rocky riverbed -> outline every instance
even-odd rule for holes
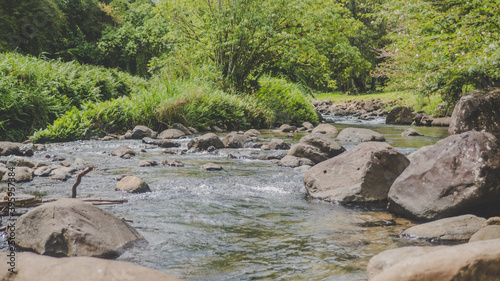
[[[0,172],[10,177],[5,167],[15,166],[17,194],[34,195],[47,199],[68,197],[76,173],[92,164],[93,170],[84,177],[78,189],[78,198],[102,197],[128,200],[125,204],[100,207],[105,211],[128,222],[132,234],[101,234],[129,238],[122,240],[99,236],[94,226],[104,222],[83,215],[99,210],[71,211],[75,204],[61,201],[60,206],[47,207],[54,215],[35,215],[33,211],[21,217],[18,222],[42,223],[39,231],[34,224],[30,229],[46,233],[44,220],[74,214],[78,214],[75,234],[51,235],[47,238],[72,242],[62,249],[46,248],[51,242],[40,243],[43,234],[32,238],[26,230],[20,231],[21,247],[32,251],[54,255],[111,257],[161,271],[186,280],[296,280],[407,280],[401,277],[424,271],[432,281],[440,269],[451,277],[462,271],[464,278],[481,270],[485,279],[497,275],[498,268],[489,266],[498,262],[498,220],[498,193],[498,139],[490,133],[465,130],[447,138],[449,128],[431,127],[414,128],[420,136],[408,131],[409,127],[346,118],[333,125],[325,124],[315,127],[305,124],[299,128],[283,124],[279,129],[241,132],[194,133],[180,125],[158,134],[145,127],[138,127],[123,137],[111,136],[98,140],[68,142],[31,147],[1,142],[0,153],[15,155],[1,156]],[[406,248],[401,246],[465,243],[469,240],[476,242],[455,246]],[[486,266],[464,271],[462,266],[472,263]],[[93,241],[106,246],[105,251],[93,251]],[[459,256],[441,267],[437,262],[452,256]],[[36,264],[37,256],[23,255],[22,259]],[[450,129],[460,128],[462,118],[457,118]],[[420,222],[444,219],[418,225],[410,218]],[[116,269],[124,264],[107,264]],[[1,250],[8,250],[5,239]],[[137,239],[146,242],[130,244]],[[66,237],[87,237],[72,240]]]

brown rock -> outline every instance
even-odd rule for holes
[[[215,133],[208,133],[201,136],[191,139],[188,144],[188,148],[194,148],[200,150],[207,150],[211,145],[215,148],[224,148],[225,146],[224,144]]]
[[[378,141],[382,142],[386,139],[379,133],[369,129],[359,128],[345,128],[338,134],[337,138],[339,141],[346,142],[365,142]]]
[[[469,242],[473,242],[478,241],[493,239],[499,239],[500,237],[500,225],[487,225],[479,230],[475,233],[470,238]]]
[[[158,138],[163,139],[176,139],[181,138],[186,136],[186,134],[182,131],[178,129],[169,129],[162,131],[158,136]]]
[[[496,281],[500,280],[500,268],[498,265],[500,262],[500,239],[493,239],[454,246],[450,246],[431,249],[427,253],[417,256],[408,252],[398,258],[392,266],[388,266],[381,272],[369,280],[371,281],[437,281],[460,281],[481,280]],[[410,247],[415,253],[418,248]]]
[[[458,135],[454,135],[439,141],[434,145],[422,148],[409,156],[411,163],[405,171],[396,180],[389,191],[389,207],[390,211],[408,218],[420,220],[430,220],[465,214],[471,214],[484,215],[484,213],[500,213],[500,149],[497,138],[488,133],[471,131]]]
[[[16,274],[12,274],[8,271],[10,259],[8,253],[2,252],[0,256],[1,269],[0,274],[0,280],[19,281],[30,281],[34,280],[43,281],[65,281],[69,280],[76,281],[124,281],[122,280],[133,281],[154,280],[161,281],[180,281],[180,279],[173,277],[162,272],[125,262],[88,257],[77,257],[55,258],[27,252],[16,253]]]
[[[320,149],[314,146],[302,143],[298,143],[294,145],[293,145],[288,152],[287,155],[294,156],[300,158],[306,158],[311,160],[315,163],[319,163],[328,159],[326,153],[321,152]]]
[[[16,223],[16,243],[20,249],[33,251],[41,254],[59,257],[66,256],[87,256],[109,258],[115,258],[122,254],[124,250],[135,242],[144,239],[136,230],[120,219],[92,205],[76,199],[60,199],[55,202],[44,204],[21,216]]]
[[[448,130],[449,134],[459,134],[470,130],[490,132],[500,140],[500,88],[495,88],[492,90],[476,90],[461,98],[455,107],[452,114],[450,126]]]
[[[328,124],[320,124],[312,130],[312,133],[319,133],[331,135],[337,135],[338,133],[338,129],[332,125]]]
[[[386,124],[407,125],[408,125],[412,124],[414,119],[415,115],[409,107],[402,106],[398,106],[391,110],[388,114],[386,118]]]
[[[337,202],[374,202],[386,200],[389,189],[394,180],[398,177],[409,164],[409,160],[401,153],[386,143],[372,142],[367,142],[361,144],[342,154],[333,158],[318,164],[309,169],[304,176],[304,182],[309,195],[314,198]]]
[[[149,192],[151,191],[147,183],[146,183],[141,179],[137,177],[133,176],[127,176],[123,178],[117,183],[115,190],[122,190],[126,191],[130,193],[138,193]]]
[[[289,155],[287,155],[285,156],[279,160],[278,164],[279,166],[288,167],[292,167],[292,168],[306,165],[311,166],[313,166],[315,164],[312,160],[305,158],[301,158]]]
[[[236,132],[231,132],[222,139],[222,143],[228,148],[242,148],[246,145],[244,144],[252,139],[248,136],[243,134],[240,134]]]
[[[135,156],[136,154],[136,152],[132,149],[129,147],[125,145],[122,145],[120,146],[111,152],[111,155],[114,156],[118,156],[123,158],[124,156],[128,154],[128,155]]]
[[[442,219],[412,227],[402,232],[401,236],[407,238],[424,240],[437,243],[463,243],[468,241],[474,233],[481,229],[481,226],[487,219],[471,215],[464,215],[460,216]]]

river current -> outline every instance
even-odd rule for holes
[[[46,144],[47,151],[36,152],[31,161],[43,161],[49,164],[54,155],[65,158],[69,163],[80,157],[96,166],[95,170],[84,177],[78,189],[78,197],[128,198],[128,203],[101,207],[117,216],[132,220],[131,224],[149,241],[130,249],[117,259],[159,270],[186,280],[366,280],[365,268],[370,258],[379,252],[409,243],[399,238],[399,233],[410,226],[411,222],[393,216],[383,211],[383,206],[347,206],[308,199],[303,182],[304,171],[280,167],[270,161],[256,160],[233,156],[260,152],[258,149],[222,149],[217,153],[189,153],[182,155],[167,155],[162,153],[163,149],[146,146],[140,140],[108,141],[91,140],[62,143]],[[345,118],[335,120],[337,128],[356,127],[369,128],[383,134],[389,143],[405,154],[409,154],[420,147],[433,144],[447,135],[446,128],[419,127],[415,129],[426,136],[418,137],[402,137],[401,133],[409,126],[386,126],[383,119],[368,121]],[[18,184],[18,192],[50,198],[70,197],[74,176],[65,182],[36,177],[32,182]],[[125,174],[138,176],[148,183],[153,192],[140,194],[130,194],[114,190],[118,178]],[[140,160],[155,160],[159,162],[165,159],[181,160],[186,167],[137,167]],[[110,156],[109,152],[123,144],[134,149],[139,155],[128,160]],[[257,140],[264,142],[276,137],[295,143],[305,134],[296,134],[292,140],[283,134],[263,129]],[[225,170],[208,172],[201,170],[200,166],[209,162],[220,164]],[[182,148],[187,148],[188,139],[181,139]],[[342,144],[349,150],[354,144]]]

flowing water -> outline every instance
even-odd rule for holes
[[[117,216],[133,220],[132,224],[149,242],[130,249],[118,259],[163,271],[186,280],[366,280],[365,270],[370,257],[382,251],[400,246],[407,243],[399,238],[399,233],[412,223],[383,212],[383,206],[346,206],[309,199],[303,184],[303,171],[280,167],[269,161],[235,158],[227,156],[256,153],[258,149],[221,149],[218,154],[192,153],[171,156],[162,153],[163,149],[147,147],[138,140],[114,141],[105,142],[94,140],[45,145],[49,151],[36,153],[33,158],[51,164],[49,156],[60,156],[71,162],[78,157],[96,165],[96,169],[84,177],[78,189],[78,197],[127,198],[129,203],[101,207]],[[401,132],[409,126],[387,126],[379,120],[367,122],[345,119],[337,121],[336,127],[366,127],[382,133],[391,144],[407,155],[422,146],[429,145],[446,136],[446,128],[416,128],[424,137],[401,137]],[[45,198],[69,197],[74,177],[65,182],[56,181],[46,178],[35,178],[33,182],[18,184],[18,192],[36,194]],[[113,190],[119,177],[125,174],[138,176],[148,183],[153,192],[141,194],[130,194]],[[177,159],[185,163],[185,167],[138,167],[139,160]],[[138,151],[146,151],[129,160],[110,156],[109,152],[123,143]],[[209,172],[200,170],[200,166],[208,162],[223,165],[224,171]],[[258,141],[266,141],[273,137],[285,138],[285,134],[262,131]],[[302,135],[297,134],[290,142],[297,142]],[[186,147],[188,140],[184,139],[181,146]],[[348,150],[353,144],[344,144]]]

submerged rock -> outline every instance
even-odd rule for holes
[[[141,179],[137,177],[133,176],[126,176],[120,180],[117,184],[115,190],[122,190],[126,191],[130,193],[140,193],[149,192],[151,191],[147,183],[146,183]]]
[[[115,258],[122,254],[132,243],[144,239],[137,231],[122,220],[92,205],[76,199],[60,199],[54,202],[44,204],[21,216],[16,222],[16,243],[20,249],[32,251],[40,254],[58,257],[71,256],[87,256],[109,258]]]
[[[77,257],[55,258],[27,252],[16,252],[16,274],[12,274],[3,266],[0,275],[0,280],[21,281],[35,280],[52,281],[65,281],[69,280],[76,281],[124,281],[122,280],[133,281],[151,280],[162,281],[180,281],[180,279],[173,277],[162,272],[126,262],[101,259],[89,257]],[[0,253],[0,263],[4,266],[11,261],[6,252]]]
[[[339,141],[348,142],[362,142],[377,141],[384,142],[385,138],[379,133],[369,129],[359,128],[345,128],[338,134],[337,138]]]
[[[408,128],[410,129],[407,129],[400,135],[405,136],[424,136],[418,132],[414,129],[412,128]]]
[[[208,171],[218,171],[223,170],[222,166],[217,164],[212,163],[208,163],[201,166],[201,169]]]
[[[177,160],[173,160],[165,159],[166,160],[162,160],[161,163],[162,165],[174,167],[183,167],[186,165],[182,162]]]
[[[373,142],[365,142],[340,155],[316,165],[309,169],[304,176],[304,182],[309,195],[314,198],[337,202],[376,202],[386,200],[389,189],[394,181],[404,170],[409,164],[409,160],[401,153],[387,143]]]
[[[498,140],[489,133],[471,131],[462,134],[450,136],[437,142],[434,146],[423,147],[409,156],[411,163],[405,171],[396,179],[389,192],[389,211],[412,219],[425,220],[431,220],[464,214],[470,214],[483,215],[483,213],[500,213],[500,149]]]
[[[144,161],[140,161],[138,165],[140,167],[149,167],[156,166],[159,164],[155,161],[151,160],[142,160]]]
[[[407,238],[424,240],[437,243],[463,243],[468,241],[474,233],[481,229],[482,224],[486,221],[486,219],[472,215],[463,215],[461,216],[453,217],[442,219],[435,221],[415,226],[412,227],[402,232],[401,236]]]

